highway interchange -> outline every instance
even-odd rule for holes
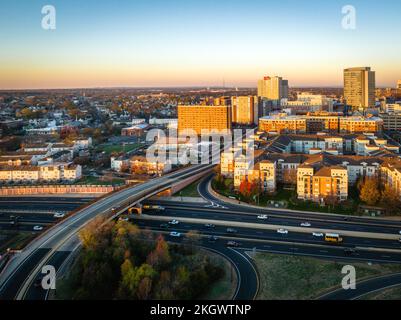
[[[362,261],[376,263],[401,263],[401,245],[398,241],[400,237],[401,222],[388,220],[358,217],[348,217],[311,213],[304,213],[281,210],[249,207],[217,198],[210,190],[210,176],[199,183],[198,190],[204,201],[191,203],[167,201],[163,202],[152,200],[146,203],[162,205],[166,209],[162,211],[146,211],[140,216],[132,216],[132,221],[140,227],[164,233],[169,241],[182,242],[186,239],[169,237],[170,230],[184,234],[191,230],[197,230],[201,236],[199,245],[222,255],[232,263],[239,279],[238,286],[234,298],[241,300],[256,298],[259,286],[258,274],[248,253],[258,251],[285,254],[310,256],[319,258],[346,261]],[[24,250],[13,265],[15,271],[1,274],[1,299],[46,299],[48,292],[33,286],[39,275],[39,266],[45,263],[54,265],[57,270],[64,264],[71,252],[75,250],[79,244],[76,238],[77,231],[89,220],[110,208],[110,203],[117,203],[125,200],[132,191],[123,191],[118,200],[105,198],[87,208],[80,214],[64,221],[48,231],[45,238],[38,237],[39,243]],[[401,284],[401,278],[394,275],[364,283],[359,291],[354,293],[338,290],[322,299],[352,299],[365,293],[396,284]],[[344,234],[344,244],[340,246],[327,245],[322,238],[311,235],[313,232],[334,231]],[[31,223],[40,223],[41,215],[27,215],[23,219],[31,228]],[[160,184],[160,180],[150,185],[140,185],[135,191],[139,193],[147,191],[149,187]],[[62,210],[62,206],[73,206],[73,200],[69,199],[58,208],[56,202],[51,210]],[[180,224],[172,226],[166,230],[164,225],[173,219],[179,220]],[[55,222],[52,216],[44,215],[43,224]],[[227,246],[227,241],[234,241],[239,245],[235,247]],[[75,206],[88,201],[90,199],[78,199]],[[285,228],[289,234],[281,234],[276,231]],[[257,219],[260,214],[267,215],[267,219]],[[345,247],[355,249],[351,253],[344,251]],[[234,228],[236,233],[228,233],[227,228]],[[304,222],[309,222],[310,227],[301,227]],[[218,240],[212,240],[209,236],[217,236]],[[0,227],[3,220],[8,218],[3,216],[0,220]],[[205,226],[213,223],[213,227]],[[42,209],[39,204],[36,209]],[[174,179],[178,174],[169,178]]]

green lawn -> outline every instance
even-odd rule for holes
[[[216,265],[221,266],[225,271],[223,278],[211,286],[210,290],[201,300],[230,300],[234,295],[236,289],[237,283],[237,278],[236,273],[231,263],[219,255],[208,251],[208,255]]]
[[[141,146],[141,144],[128,144],[126,145],[101,145],[96,148],[97,151],[100,152],[106,152],[104,153],[111,155],[109,154],[116,153],[129,152]]]
[[[9,248],[17,250],[21,249],[36,236],[35,234],[31,232],[5,231],[1,231],[0,234],[0,253],[4,252]]]
[[[337,262],[307,257],[284,255],[265,253],[257,253],[255,257],[255,261],[260,277],[260,290],[258,295],[258,299],[265,300],[296,300],[315,299],[326,293],[341,287],[341,281],[344,276],[341,272],[343,265],[352,264],[356,269],[356,275],[358,279],[379,275],[389,274],[401,271],[401,265],[387,264],[377,264],[369,265],[366,263],[357,263]]]
[[[200,197],[199,193],[197,188],[200,181],[201,180],[198,180],[191,184],[186,187],[180,191],[173,195],[173,196],[192,197]]]
[[[75,184],[80,185],[115,185],[124,184],[125,182],[125,180],[116,178],[111,180],[107,180],[103,181],[96,177],[87,176],[75,182]]]

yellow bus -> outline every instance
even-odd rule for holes
[[[330,233],[326,233],[325,236],[325,241],[331,243],[341,243],[343,242],[343,238],[338,234]]]

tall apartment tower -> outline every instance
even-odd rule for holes
[[[288,97],[288,80],[284,80],[280,77],[271,77],[267,76],[262,79],[258,81],[258,96],[261,98],[265,98],[271,100],[280,100]]]
[[[348,106],[355,108],[366,108],[375,106],[375,72],[371,71],[371,67],[358,67],[356,68],[349,68],[344,70],[344,97]]]
[[[234,123],[246,125],[258,124],[258,120],[260,116],[259,108],[258,97],[254,96],[235,96],[231,98],[232,114],[232,122]]]

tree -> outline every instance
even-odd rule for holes
[[[171,261],[168,244],[163,237],[161,235],[157,238],[156,247],[148,256],[147,259],[147,263],[153,267],[160,269],[168,265]]]
[[[260,190],[259,185],[255,182],[250,182],[247,180],[243,180],[240,185],[239,190],[240,194],[246,201],[250,201],[251,200],[256,196],[260,194]]]
[[[380,198],[379,184],[378,179],[373,177],[366,177],[361,185],[360,190],[360,200],[371,206],[376,205]]]
[[[401,213],[401,201],[400,196],[396,189],[391,186],[392,185],[386,184],[383,191],[382,190],[381,199],[381,203],[384,208],[386,208],[387,213],[389,214],[393,214],[400,215]]]

